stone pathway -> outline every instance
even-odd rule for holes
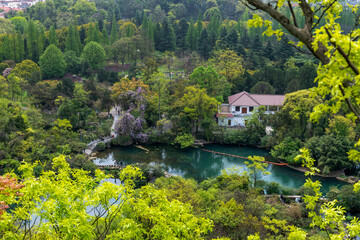
[[[85,155],[91,155],[91,154],[96,147],[98,143],[102,142],[106,143],[110,142],[113,137],[117,137],[117,135],[115,132],[115,126],[117,121],[121,115],[121,112],[120,107],[116,106],[115,106],[111,109],[110,113],[113,117],[113,124],[112,124],[110,136],[95,140],[87,144],[87,148],[85,150]]]

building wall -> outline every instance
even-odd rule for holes
[[[233,117],[231,118],[219,118],[218,120],[218,124],[219,126],[230,127],[240,126],[245,127],[245,122],[246,118],[244,117]],[[231,125],[229,125],[229,120],[231,120]]]

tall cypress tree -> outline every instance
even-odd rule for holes
[[[85,39],[86,44],[91,43],[89,42],[93,41],[94,31],[94,26],[92,22],[90,23],[89,24],[89,28],[87,34],[86,41]]]
[[[155,49],[158,51],[162,51],[160,50],[162,43],[161,27],[159,23],[157,23],[154,30],[154,39]]]
[[[199,13],[196,27],[195,32],[195,36],[196,44],[195,49],[197,49],[200,37],[201,37],[202,29],[203,29],[202,24],[202,15]]]
[[[205,58],[206,59],[208,59],[210,54],[210,50],[208,34],[206,28],[204,28],[201,33],[199,40],[198,49],[199,54]]]
[[[226,27],[222,27],[219,38],[216,44],[216,47],[219,49],[225,49],[229,47],[227,44],[227,40],[228,32]]]
[[[208,34],[209,36],[215,34],[216,37],[218,38],[220,34],[220,21],[219,17],[215,16],[211,16],[210,21],[210,22],[207,28]]]
[[[81,40],[80,35],[78,28],[77,24],[76,26],[75,24],[74,27],[75,39],[77,48],[76,49],[76,55],[79,56],[80,56],[82,48]]]
[[[191,50],[195,50],[196,49],[195,32],[193,20],[191,20],[188,28],[187,34],[185,40],[186,48]]]
[[[38,55],[40,57],[42,55],[45,49],[46,38],[45,34],[45,30],[43,26],[41,26],[39,30],[38,39],[37,39]]]
[[[99,27],[97,22],[95,22],[94,27],[92,34],[93,34],[92,37],[92,41],[97,42],[99,43],[100,41]]]
[[[270,40],[268,40],[267,44],[264,50],[264,54],[266,58],[267,57],[270,60],[274,60],[274,54],[273,47]]]
[[[25,59],[24,43],[24,40],[21,34],[17,34],[17,42],[19,54],[20,59],[19,62],[20,62]]]
[[[50,27],[49,38],[49,43],[54,45],[58,47],[58,42],[56,34],[55,28],[53,25]]]
[[[82,25],[79,33],[80,39],[81,44],[83,45],[85,43],[86,35],[86,31],[83,25]]]
[[[162,24],[160,34],[160,42],[161,44],[159,50],[163,52],[167,50],[170,51],[174,51],[176,47],[176,40],[175,33],[173,28],[169,22],[168,18],[165,18]]]
[[[38,41],[38,29],[36,25],[33,20],[29,20],[27,30],[27,40],[28,58],[35,62],[38,62],[39,58],[38,44],[37,39]]]
[[[79,44],[80,38],[76,36],[77,27],[75,25],[71,25],[69,28],[69,29],[66,41],[66,45],[65,47],[66,51],[72,51],[78,56],[80,53],[80,49]]]
[[[177,26],[176,33],[176,43],[177,47],[183,49],[181,50],[185,50],[186,43],[186,39],[188,28],[189,27],[188,24],[184,18],[182,18],[178,24]]]
[[[14,56],[11,46],[10,47],[9,35],[6,35],[4,38],[2,46],[2,50],[3,54],[5,60],[12,59],[14,59]]]
[[[144,12],[143,20],[142,18],[141,30],[140,32],[142,36],[146,37],[144,38],[149,38],[150,36],[148,35],[149,31],[148,32],[149,28],[149,22],[147,17],[145,13]]]
[[[236,49],[239,42],[239,37],[238,33],[235,28],[232,28],[230,32],[228,34],[226,38],[228,47],[233,50],[235,50]]]
[[[109,43],[109,38],[108,34],[106,30],[106,27],[103,27],[102,30],[102,34],[101,43],[104,45],[108,45]]]
[[[117,26],[116,20],[115,19],[115,15],[113,15],[111,30],[110,41],[111,44],[115,42],[115,41],[119,39],[118,31]]]

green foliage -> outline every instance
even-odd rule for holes
[[[354,194],[354,187],[351,185],[344,185],[346,186],[342,186],[339,190],[337,187],[332,187],[329,191],[326,196],[331,200],[335,200],[335,198],[338,202],[337,206],[343,206],[347,212],[353,213],[357,213],[360,212],[360,195],[358,192]]]
[[[0,235],[5,238],[14,238],[25,237],[29,234],[36,237],[60,237],[69,239],[74,238],[96,238],[103,236],[110,238],[123,238],[128,239],[150,237],[162,239],[176,238],[189,239],[202,239],[204,234],[211,230],[211,221],[204,218],[195,217],[188,205],[182,203],[177,200],[168,201],[164,192],[147,186],[135,191],[135,181],[141,177],[140,170],[134,167],[128,167],[121,172],[120,177],[123,184],[117,185],[104,180],[107,176],[98,169],[95,173],[95,178],[88,176],[86,171],[71,169],[64,156],[60,156],[53,159],[53,167],[51,171],[43,172],[39,178],[32,176],[35,165],[23,164],[21,168],[24,187],[20,190],[18,195],[12,194],[6,200],[6,204],[12,204],[15,208],[10,212],[5,212],[0,220]],[[38,216],[42,219],[26,231],[16,226],[24,221],[29,221],[34,216]],[[73,229],[73,223],[77,223],[77,228]],[[151,225],[147,224],[151,220]]]
[[[180,135],[175,138],[174,143],[180,145],[180,146],[182,149],[185,148],[192,146],[194,143],[195,138],[190,133],[187,133]]]
[[[104,142],[100,142],[96,145],[96,149],[99,151],[104,151],[107,147],[105,143]]]
[[[287,137],[279,144],[274,147],[271,151],[271,155],[275,158],[277,159],[284,160],[289,163],[295,163],[294,158],[299,154],[299,150],[303,145],[303,144],[299,139],[295,139],[295,140],[289,137]]]
[[[308,140],[304,145],[305,148],[309,149],[312,157],[317,160],[316,166],[321,169],[324,174],[327,174],[331,171],[342,169],[351,169],[354,167],[354,163],[348,160],[347,153],[352,149],[354,145],[354,141],[349,140],[347,137],[337,137],[330,135],[326,135],[318,137],[314,137]]]
[[[181,110],[181,116],[190,119],[196,128],[196,132],[198,132],[198,128],[202,122],[206,121],[207,119],[212,118],[213,114],[216,112],[218,103],[215,99],[208,96],[205,89],[199,89],[193,86],[185,88],[185,92],[182,98],[175,103]]]
[[[59,48],[58,48],[54,45],[49,45],[51,46],[47,47],[44,53],[40,58],[39,64],[42,72],[43,76],[44,79],[48,79],[54,77],[62,77],[65,73],[66,67],[66,63],[64,59],[63,55]]]
[[[266,169],[268,165],[269,164],[265,163],[265,159],[262,157],[256,156],[252,156],[254,157],[249,156],[248,159],[251,161],[245,161],[248,175],[249,174],[253,181],[254,187],[256,187],[257,181],[263,174],[268,175],[271,173],[266,170]]]
[[[32,61],[30,60],[25,60],[15,66],[11,73],[26,80],[27,81],[31,84],[35,84],[41,80],[41,71],[38,65]]]
[[[257,94],[274,94],[275,92],[274,88],[268,83],[266,82],[258,82],[250,89],[250,93]]]
[[[103,48],[99,43],[95,42],[90,42],[89,44],[88,42],[84,48],[82,55],[83,60],[89,63],[91,68],[94,69],[99,69],[104,63],[106,56],[106,54]]]
[[[220,77],[213,67],[209,66],[206,68],[202,66],[197,68],[196,68],[190,76],[190,80],[195,84],[198,84],[201,88],[205,88],[206,89],[209,96],[216,98],[218,101],[223,102],[226,97],[230,95],[230,92],[231,86],[224,78]]]

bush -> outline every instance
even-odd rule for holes
[[[273,148],[276,144],[276,138],[272,136],[267,135],[263,137],[262,137],[260,141],[261,143],[261,147],[265,147],[265,148],[269,149]]]
[[[2,62],[1,64],[0,62],[0,76],[2,74],[5,69],[10,67],[8,63],[6,63]]]
[[[323,170],[324,175],[329,173],[329,172],[346,168],[350,169],[354,167],[354,163],[348,160],[348,153],[354,146],[355,142],[350,140],[348,137],[342,137],[331,135],[325,135],[318,137],[314,137],[308,140],[305,144],[305,148],[309,149],[311,155],[317,162],[318,167]]]
[[[104,151],[106,148],[107,147],[105,143],[103,142],[99,142],[96,146],[96,150],[100,151]]]
[[[194,140],[195,140],[193,136],[191,135],[193,134],[187,133],[185,134],[180,135],[175,138],[174,143],[180,145],[180,146],[182,149],[185,148],[192,146],[194,144]]]
[[[289,137],[284,139],[281,143],[277,145],[271,150],[271,154],[274,158],[278,159],[283,160],[290,163],[295,163],[294,159],[299,153],[299,149],[302,147],[303,143],[298,139],[293,139]]]

